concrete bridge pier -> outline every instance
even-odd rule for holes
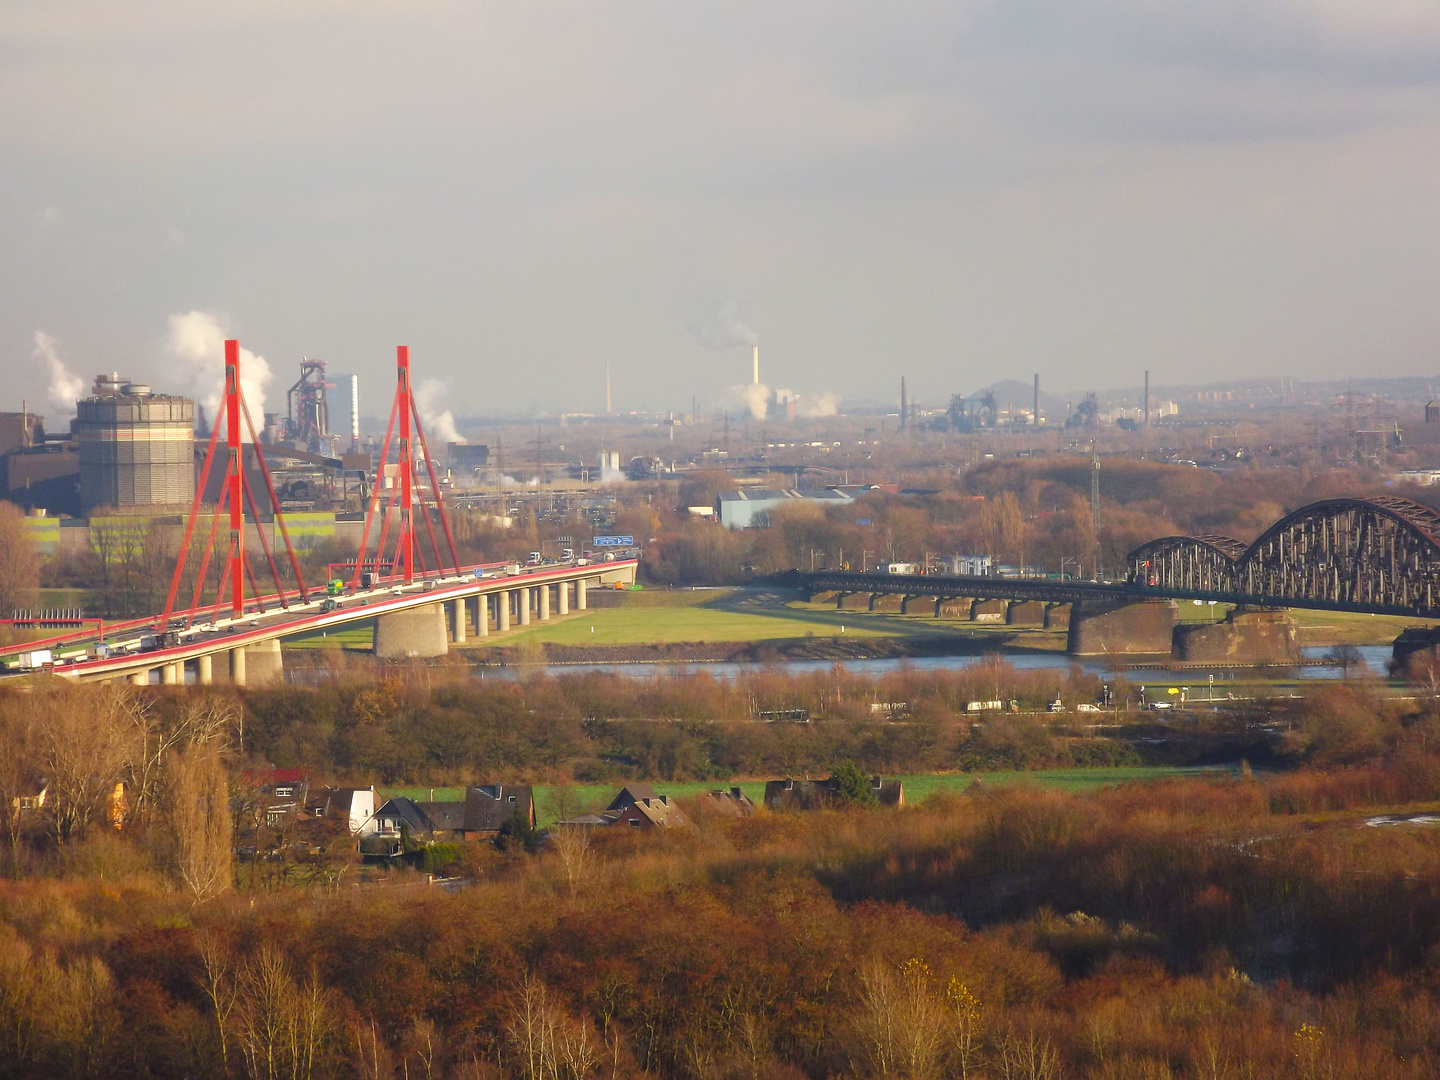
[[[969,620],[974,599],[965,597],[943,597],[937,601],[935,614],[937,618],[955,618]]]
[[[519,599],[519,622],[522,627],[531,625],[532,588],[526,587],[515,592]]]
[[[576,580],[575,584],[576,590],[576,610],[587,610],[587,582],[584,578]]]
[[[542,621],[549,621],[551,617],[550,584],[539,585],[539,619]]]
[[[237,686],[245,686],[247,681],[246,658],[245,649],[242,647],[229,650],[230,670],[230,682]]]
[[[173,686],[183,684],[183,663],[166,663],[161,668],[161,684]]]
[[[277,685],[284,682],[283,664],[280,641],[277,637],[244,647],[244,663],[246,678],[249,686],[262,686]]]
[[[557,600],[558,614],[565,617],[569,612],[569,601],[570,583],[566,582],[562,582],[557,585]]]
[[[196,658],[197,685],[211,685],[213,681],[213,657],[209,653]]]
[[[904,596],[901,607],[901,614],[910,615],[935,612],[938,601],[936,597],[931,595]]]
[[[1177,611],[1177,605],[1171,600],[1128,604],[1112,603],[1089,603],[1072,605],[1069,623],[1067,651],[1070,655],[1093,656],[1116,655],[1169,655],[1172,650]]]
[[[133,673],[128,680],[134,685],[141,686],[145,686],[149,685],[149,671],[146,670]]]
[[[457,644],[463,643],[466,639],[466,626],[468,615],[467,611],[468,603],[467,598],[461,597],[453,601],[452,605],[453,634],[452,632],[453,641]]]
[[[374,643],[374,655],[386,659],[428,658],[445,655],[448,651],[446,616],[443,601],[418,607],[377,616]]]
[[[475,625],[477,637],[486,637],[489,633],[490,609],[490,601],[488,595],[480,595],[474,598],[475,606]]]
[[[510,618],[511,592],[507,591],[495,594],[495,598],[497,617],[497,632],[504,633],[510,629]]]

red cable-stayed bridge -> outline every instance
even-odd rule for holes
[[[384,478],[392,447],[397,451],[394,484],[388,490],[380,480],[373,487],[348,583],[307,586],[240,383],[238,340],[225,342],[225,389],[222,415],[216,418],[162,611],[156,616],[83,626],[77,630],[0,649],[0,658],[51,655],[42,669],[76,680],[185,683],[188,668],[200,684],[223,680],[242,685],[281,678],[280,639],[375,620],[376,654],[389,657],[436,656],[471,634],[483,636],[586,607],[589,586],[635,582],[636,560],[520,567],[515,564],[461,564],[412,391],[408,346],[397,347],[397,384],[377,471]],[[274,550],[263,529],[256,531],[272,591],[262,591],[245,541],[246,509],[253,522],[262,515],[242,461],[247,432],[285,551]],[[194,545],[211,470],[224,469],[219,500],[211,513],[207,541],[197,549]],[[224,552],[212,600],[205,596],[213,554]],[[423,463],[428,484],[417,483],[417,460]],[[228,540],[220,544],[221,522],[228,524]]]

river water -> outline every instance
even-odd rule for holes
[[[917,671],[959,670],[986,661],[985,655],[831,660],[788,660],[759,665],[728,662],[675,663],[647,662],[625,663],[587,663],[543,665],[545,675],[561,676],[600,672],[644,679],[703,671],[716,677],[728,679],[761,669],[791,674],[831,671],[836,665],[856,675],[880,675],[897,670],[903,665]],[[1209,674],[1224,680],[1259,676],[1256,668],[1173,669],[1144,667],[1121,671],[1131,683],[1172,683],[1194,686],[1207,685]],[[1076,663],[1086,672],[1108,680],[1117,672],[1103,660],[1076,660],[1063,653],[1000,652],[1005,661],[1019,671],[1067,670]],[[1351,668],[1351,675],[1385,675],[1392,652],[1390,645],[1358,647],[1365,668]],[[1339,665],[1309,665],[1295,668],[1273,669],[1267,673],[1279,677],[1306,679],[1341,679],[1346,674]],[[474,669],[478,678],[516,678],[516,668],[483,667]],[[1323,659],[1326,648],[1308,648],[1304,650],[1305,659]]]

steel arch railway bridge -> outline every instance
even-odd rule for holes
[[[1172,536],[1151,541],[1132,551],[1127,559],[1126,585],[1155,595],[1189,597],[1210,594],[1276,607],[1299,606],[1430,616],[1440,614],[1440,512],[1402,497],[1330,499],[1303,507],[1276,522],[1249,546],[1224,536]]]
[[[915,575],[826,571],[796,574],[800,586],[811,594],[833,594],[841,608],[856,600],[877,611],[881,597],[905,597],[900,611],[913,612],[915,603],[964,618],[964,600],[973,601],[971,619],[1068,628],[1070,653],[1172,653],[1175,659],[1201,661],[1222,659],[1258,663],[1294,661],[1301,655],[1297,633],[1281,609],[1302,608],[1440,619],[1440,513],[1406,498],[1382,497],[1330,499],[1303,507],[1276,522],[1251,544],[1218,535],[1161,537],[1131,551],[1121,580],[1091,581],[1037,577]],[[1155,603],[1180,599],[1236,605],[1224,625],[1181,627],[1171,604]],[[1413,627],[1396,640],[1396,659],[1418,648],[1430,650],[1440,661],[1440,634]]]

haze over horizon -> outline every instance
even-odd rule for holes
[[[437,405],[460,415],[603,409],[605,360],[613,369],[615,410],[721,406],[750,375],[749,341],[760,341],[763,381],[812,397],[896,398],[900,374],[923,402],[1038,371],[1047,391],[1134,385],[1146,367],[1157,385],[1255,377],[1425,376],[1435,368],[1440,274],[1440,7],[1406,0],[1263,0],[1187,5],[1171,0],[993,2],[589,7],[559,4],[232,3],[119,5],[21,0],[0,9],[0,150],[8,166],[0,194],[0,408],[39,402],[109,369],[202,398],[213,391],[214,341],[228,331],[269,365],[266,408],[279,411],[302,354],[362,376],[362,405],[375,412],[390,387],[395,343],[407,343]]]

